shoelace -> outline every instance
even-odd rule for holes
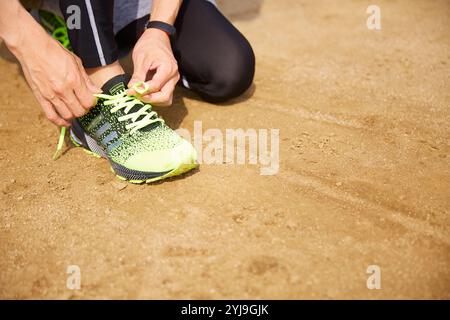
[[[114,105],[114,107],[109,111],[114,114],[120,110],[124,111],[125,115],[118,117],[118,121],[126,121],[131,120],[131,122],[124,127],[132,134],[136,133],[139,130],[151,124],[158,122],[164,123],[164,120],[158,116],[156,112],[152,111],[152,107],[150,104],[146,104],[141,101],[135,96],[129,96],[125,90],[124,92],[115,95],[99,94],[95,94],[96,97],[104,100],[102,105],[109,106]],[[66,132],[66,127],[61,127],[61,129],[56,152],[53,157],[53,160],[58,159],[61,153]],[[138,94],[142,94],[146,92],[149,86],[144,82],[139,82],[134,85],[133,88]],[[133,108],[136,108],[142,106],[138,109],[132,111]]]

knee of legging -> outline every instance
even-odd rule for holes
[[[218,61],[215,68],[211,72],[207,91],[202,94],[205,100],[216,103],[224,102],[237,97],[244,93],[251,85],[253,81],[255,70],[255,57],[252,49],[249,43],[245,39],[245,43],[238,46],[233,50],[228,50],[227,54],[223,56],[222,61]]]

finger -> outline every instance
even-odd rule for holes
[[[148,90],[149,88],[147,83],[145,82],[138,82],[137,84],[136,82],[130,90],[129,88],[127,93],[130,95],[138,95],[140,96],[148,94]]]
[[[69,122],[60,117],[54,109],[53,105],[47,100],[43,98],[41,94],[36,90],[32,90],[38,102],[41,106],[47,119],[53,123],[58,126],[70,126]]]
[[[147,84],[149,88],[147,92],[157,92],[161,90],[164,86],[171,79],[172,73],[172,68],[168,65],[170,64],[161,64],[156,70],[156,72],[152,78],[151,80],[147,81]]]
[[[132,88],[136,83],[141,82],[145,82],[147,74],[149,70],[150,65],[147,64],[144,60],[145,59],[135,59],[134,64],[134,71],[131,79],[128,85],[129,88]],[[136,92],[132,89],[130,89],[128,93],[131,94],[136,94]]]
[[[75,87],[74,90],[75,94],[78,99],[80,103],[82,108],[84,108],[84,110],[88,110],[93,107],[97,103],[97,99],[93,94],[98,92],[92,92],[85,80],[84,78],[80,85]]]
[[[59,116],[50,102],[46,101],[42,104],[41,105],[43,110],[48,120],[49,120],[56,125],[62,127],[69,127],[70,123],[66,120]]]
[[[101,89],[94,85],[85,71],[80,59],[76,59],[78,65],[79,71],[80,76],[81,74],[81,81],[79,81],[79,85],[73,87],[76,95],[81,105],[85,110],[88,110],[97,104],[97,98],[93,95],[96,93],[102,93]]]
[[[128,90],[128,94],[133,95],[138,94],[144,96],[149,93],[159,92],[163,86],[170,80],[171,76],[171,69],[168,64],[163,64],[157,67],[156,71],[151,80],[147,81],[145,84],[147,90],[143,92],[137,92],[133,88]],[[135,85],[136,82],[129,81],[131,85]]]
[[[75,117],[74,116],[71,112],[69,108],[67,107],[65,103],[58,98],[54,98],[54,99],[50,101],[59,115],[60,117],[69,122],[71,120]]]
[[[60,98],[65,104],[69,109],[72,115],[76,117],[80,117],[85,114],[86,110],[83,107],[75,94],[73,90],[68,90],[64,92],[64,95],[60,96]]]
[[[89,89],[87,89],[86,85],[81,85],[81,86],[77,88],[76,87],[74,91],[77,98],[81,106],[84,110],[83,111],[84,113],[89,110],[94,106],[97,104],[97,98],[91,93]]]
[[[46,99],[43,96],[39,91],[36,86],[34,86],[32,81],[30,81],[30,75],[27,69],[28,68],[23,68],[24,74],[36,99],[40,105],[47,119],[54,124],[58,126],[70,126],[69,122],[68,122],[59,116],[55,111],[53,105]]]
[[[176,82],[174,81],[169,81],[163,87],[160,91],[146,95],[141,97],[141,100],[147,103],[149,103],[156,106],[168,106],[172,104],[173,94],[173,90],[174,92]]]

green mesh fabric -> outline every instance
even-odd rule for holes
[[[122,137],[122,143],[110,152],[110,156],[118,162],[121,163],[125,162],[130,157],[141,152],[149,152],[159,150],[166,150],[171,149],[181,143],[181,137],[177,135],[174,131],[164,124],[161,124],[149,131],[139,131],[132,135],[127,135]]]
[[[39,21],[41,25],[53,38],[61,43],[64,47],[70,51],[73,51],[70,42],[68,35],[68,31],[64,19],[51,12],[44,10],[38,10],[39,17]]]
[[[87,114],[78,119],[80,124],[87,133],[101,146],[106,150],[110,144],[118,144],[109,151],[106,151],[109,158],[118,163],[124,163],[130,157],[138,153],[144,152],[148,152],[171,149],[182,142],[182,138],[166,125],[163,123],[158,123],[142,129],[131,135],[125,127],[128,122],[118,121],[118,118],[125,114],[122,110],[112,113],[110,111],[112,107],[103,105],[100,99],[96,106],[90,110]],[[112,132],[116,132],[118,137],[105,144],[102,140]],[[109,123],[111,128],[107,130],[98,137],[97,132],[105,123]],[[102,119],[98,121],[100,114]]]

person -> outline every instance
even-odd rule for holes
[[[70,138],[76,144],[97,155],[108,159],[113,170],[119,178],[137,183],[154,181],[183,173],[196,167],[196,153],[192,145],[172,131],[152,109],[152,105],[167,106],[172,103],[173,92],[177,84],[195,92],[206,101],[214,103],[223,102],[238,96],[248,89],[254,79],[255,57],[251,46],[244,36],[222,15],[213,1],[197,0],[59,0],[59,9],[68,23],[70,19],[79,19],[79,24],[71,22],[67,29],[71,52],[50,36],[23,7],[18,0],[0,1],[0,37],[19,61],[28,84],[48,119],[59,127],[70,127]],[[133,48],[132,55],[134,69],[131,77],[125,73],[119,61],[119,55],[125,48]]]

